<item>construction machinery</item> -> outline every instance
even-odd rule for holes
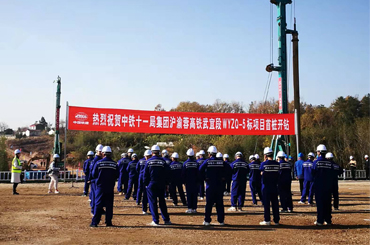
[[[279,113],[288,113],[288,88],[287,79],[288,75],[287,58],[287,34],[292,34],[293,38],[292,40],[293,44],[293,68],[294,90],[294,104],[296,116],[296,130],[297,150],[297,154],[299,153],[300,145],[300,108],[299,87],[298,52],[298,33],[296,29],[296,24],[294,18],[294,30],[287,29],[286,14],[286,8],[287,4],[292,4],[292,0],[270,0],[271,4],[277,5],[278,43],[278,65],[271,64],[267,65],[266,70],[268,72],[277,71],[279,75],[278,77],[279,99]],[[289,157],[290,153],[290,147],[289,136],[278,135],[273,137],[271,144],[271,147],[274,151],[274,159],[278,151],[284,151]]]

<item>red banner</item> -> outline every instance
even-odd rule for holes
[[[68,115],[68,130],[95,131],[124,132],[171,134],[196,134],[219,135],[295,135],[294,124],[294,114],[264,114],[218,113],[171,112],[116,109],[93,108],[69,106]]]

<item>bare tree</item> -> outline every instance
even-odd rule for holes
[[[0,132],[4,132],[7,128],[9,128],[7,124],[3,122],[0,122]]]

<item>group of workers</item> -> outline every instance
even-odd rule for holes
[[[257,194],[264,208],[264,219],[259,225],[271,225],[270,205],[273,213],[273,224],[279,225],[280,217],[279,212],[293,212],[293,207],[291,187],[293,165],[287,161],[286,155],[283,151],[277,152],[277,158],[273,160],[273,150],[267,146],[264,150],[264,160],[261,164],[258,154],[250,155],[247,162],[241,151],[236,153],[234,162],[230,162],[228,154],[222,155],[214,145],[208,148],[208,159],[203,150],[195,154],[194,150],[190,149],[186,152],[187,160],[183,163],[179,162],[179,154],[175,152],[170,156],[166,150],[160,151],[159,146],[155,145],[150,150],[146,150],[143,158],[139,159],[132,149],[122,154],[122,158],[116,163],[111,159],[112,152],[109,146],[97,145],[95,156],[92,151],[87,152],[88,158],[84,165],[84,170],[87,177],[84,192],[86,196],[88,192],[88,186],[91,185],[90,199],[92,218],[91,227],[95,227],[99,224],[102,214],[105,213],[107,226],[112,224],[115,179],[119,179],[117,188],[119,195],[125,195],[125,200],[130,199],[131,193],[138,206],[142,205],[142,214],[148,214],[148,206],[153,219],[150,225],[155,226],[159,225],[158,204],[161,211],[162,219],[167,226],[171,223],[165,198],[171,196],[174,206],[178,205],[177,191],[183,205],[187,207],[186,213],[197,213],[197,200],[203,197],[201,192],[206,182],[205,195],[206,200],[204,225],[210,225],[212,208],[216,207],[218,224],[223,225],[225,217],[223,197],[227,190],[228,182],[232,180],[231,189],[231,206],[227,211],[241,211],[244,205],[247,180],[248,175],[253,204],[257,205]],[[327,151],[325,145],[318,145],[317,150],[317,158],[313,153],[309,153],[307,161],[303,161],[303,154],[299,155],[300,162],[295,166],[298,171],[298,179],[303,175],[301,204],[305,202],[308,195],[308,204],[313,204],[313,192],[315,196],[317,211],[317,218],[316,225],[331,224],[331,199],[334,194],[334,208],[338,209],[338,176],[342,170],[333,160],[333,154]],[[186,197],[183,189],[185,183]],[[281,211],[279,209],[279,196],[280,200]]]
[[[235,154],[235,160],[231,162],[227,154],[222,155],[215,146],[210,146],[207,151],[208,158],[203,150],[195,154],[193,148],[186,151],[187,159],[184,163],[179,162],[179,154],[175,152],[170,156],[166,149],[161,152],[159,145],[153,145],[151,150],[146,150],[143,158],[139,159],[132,149],[128,150],[117,163],[112,158],[112,151],[110,147],[99,144],[96,148],[96,152],[91,151],[87,153],[88,158],[85,162],[83,168],[85,175],[84,197],[89,195],[92,217],[91,227],[97,227],[101,219],[102,214],[105,214],[105,222],[107,226],[112,226],[114,195],[114,187],[118,178],[117,188],[119,195],[125,195],[125,201],[132,196],[138,205],[142,205],[142,214],[148,214],[148,205],[153,221],[149,224],[156,227],[159,223],[158,204],[165,225],[170,225],[171,221],[168,213],[165,198],[171,197],[174,205],[178,205],[177,191],[183,205],[188,208],[185,212],[190,214],[197,213],[197,200],[206,198],[204,225],[210,226],[212,207],[216,207],[218,223],[223,226],[225,218],[223,196],[231,192],[231,206],[227,211],[241,211],[244,205],[246,188],[248,176],[253,204],[257,205],[257,194],[264,208],[264,219],[259,225],[271,225],[270,205],[272,209],[274,225],[279,225],[280,217],[279,212],[293,212],[291,185],[292,177],[291,173],[293,166],[300,183],[301,197],[299,204],[305,204],[308,196],[308,204],[312,205],[315,194],[317,213],[316,225],[331,224],[331,201],[334,196],[334,209],[338,209],[339,204],[338,187],[338,177],[342,172],[341,167],[333,161],[334,157],[322,144],[317,147],[317,156],[311,152],[307,155],[307,160],[304,160],[304,155],[299,152],[298,159],[294,166],[289,162],[285,153],[281,151],[277,153],[276,159],[273,159],[273,150],[267,146],[264,150],[264,159],[261,164],[258,154],[250,155],[247,162],[241,151]],[[18,195],[16,188],[21,179],[22,164],[19,159],[20,151],[16,149],[12,165],[12,172],[13,194]],[[56,153],[48,171],[51,181],[49,187],[50,194],[54,184],[55,193],[59,193],[57,188],[59,169],[57,165],[60,158]],[[183,188],[184,183],[186,188],[186,198]],[[368,155],[364,157],[368,165]],[[279,209],[279,196],[280,200],[281,211]]]

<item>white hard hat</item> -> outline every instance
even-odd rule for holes
[[[229,158],[229,155],[228,154],[224,154],[223,157],[224,158]]]
[[[95,151],[98,152],[103,150],[103,145],[99,144],[98,146],[97,144]]]
[[[350,160],[354,159],[354,157],[352,156],[350,156]]]
[[[14,152],[14,154],[20,154],[22,152],[18,149],[17,148]]]
[[[136,157],[137,157],[137,154],[135,153],[134,152],[131,156],[131,158]]]
[[[196,157],[199,157],[200,155],[200,153],[198,151],[196,154]]]
[[[308,153],[308,157],[313,157],[314,159],[315,156],[313,152],[309,152],[311,153]]]
[[[243,156],[243,154],[242,153],[238,151],[239,152],[235,153],[235,156]]]
[[[364,156],[365,159],[370,157],[367,155]]]
[[[186,155],[189,156],[194,156],[194,150],[191,148],[187,150]]]
[[[127,153],[133,153],[135,151],[131,148],[129,149],[128,149]]]
[[[59,158],[61,157],[57,154],[54,154],[53,156],[54,160],[55,158]]]
[[[317,147],[317,152],[326,152],[327,150],[325,145],[321,144]]]
[[[286,157],[286,155],[284,151],[280,151],[277,153],[277,157]]]
[[[259,155],[257,154],[256,154],[253,156],[257,159],[259,159]]]
[[[328,152],[325,156],[325,158],[330,159],[334,158],[334,155],[330,152]]]
[[[112,153],[111,147],[109,146],[104,146],[102,150],[103,153]]]
[[[151,147],[151,151],[160,151],[160,147],[158,145],[154,145]]]
[[[250,155],[249,158],[249,160],[251,160],[255,159],[255,155]]]
[[[151,150],[147,150],[144,152],[144,156],[151,156],[152,154]]]
[[[94,154],[94,152],[92,151],[88,151],[87,156],[93,156]]]
[[[167,155],[168,155],[168,151],[164,149],[163,151],[162,149],[162,154]]]
[[[217,152],[217,148],[214,146],[210,146],[207,151],[209,153],[211,153],[216,154]]]
[[[126,157],[127,156],[127,152],[126,154],[125,152],[121,154],[121,157]]]
[[[264,155],[268,155],[273,153],[272,149],[269,147],[265,147],[264,150]]]
[[[204,150],[200,150],[199,153],[201,155],[205,155],[205,151]]]
[[[221,152],[218,152],[216,155],[217,158],[222,158],[223,156]]]
[[[178,159],[179,158],[179,154],[176,152],[174,152],[171,157],[174,158]]]

